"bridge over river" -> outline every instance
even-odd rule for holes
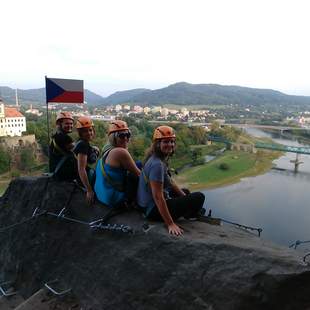
[[[298,127],[288,126],[278,125],[280,126],[272,125],[251,124],[233,123],[227,123],[223,122],[225,123],[220,123],[220,126],[230,126],[240,128],[250,128],[273,130],[280,131],[281,133],[285,131],[291,130],[306,131],[310,130],[310,127]],[[164,120],[151,120],[150,123],[159,124],[166,124],[168,123],[172,125],[175,124],[185,124],[189,126],[198,126],[209,127],[213,124],[211,123],[201,122],[181,121],[169,121],[171,122]]]
[[[295,172],[299,171],[298,170],[298,166],[302,163],[299,159],[298,155],[301,154],[310,155],[310,147],[303,147],[291,146],[279,144],[267,143],[260,142],[256,142],[254,143],[249,145],[250,147],[255,148],[259,148],[272,150],[276,151],[289,152],[296,153],[296,159],[292,161],[291,161],[295,166]],[[209,136],[208,139],[210,141],[225,143],[227,145],[231,148],[238,147],[239,143],[236,143],[228,140],[221,137],[213,136]]]
[[[301,127],[283,126],[267,125],[249,124],[234,124],[224,123],[223,126],[231,126],[241,128],[248,128],[248,127],[260,129],[265,129],[281,131],[281,132],[289,130],[301,130],[305,131],[310,130],[310,128]]]
[[[290,152],[299,154],[303,154],[310,155],[310,147],[300,147],[283,145],[275,144],[271,144],[259,142],[257,142],[254,144],[255,148],[260,148],[273,150],[278,151]]]

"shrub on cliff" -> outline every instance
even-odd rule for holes
[[[230,169],[230,166],[226,163],[222,163],[219,165],[219,169],[224,170],[225,170],[225,171]]]
[[[10,160],[11,160],[9,152],[7,151],[2,147],[0,147],[0,173],[2,173],[7,172],[10,168]]]

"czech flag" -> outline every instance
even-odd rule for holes
[[[84,97],[83,80],[62,79],[54,78],[46,78],[46,97],[47,103],[84,103]]]

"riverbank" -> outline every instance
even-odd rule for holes
[[[259,175],[268,171],[272,166],[272,161],[278,158],[283,153],[271,151],[264,151],[260,150],[255,153],[251,153],[236,151],[227,151],[222,155],[208,163],[184,170],[180,175],[176,177],[177,183],[189,188],[192,190],[212,188],[223,186],[239,182],[241,178]]]

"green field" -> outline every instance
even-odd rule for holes
[[[204,156],[213,154],[218,150],[226,146],[222,143],[215,143],[211,145],[191,145],[190,148],[191,150],[198,149],[200,150],[201,154],[200,158],[198,158],[202,160]],[[187,154],[182,155],[181,157],[179,153],[178,156],[176,156],[172,157],[170,165],[173,168],[177,170],[182,169],[184,166],[193,164],[192,163],[192,157]]]
[[[28,172],[24,172],[16,170],[13,170],[11,171],[0,175],[0,196],[2,196],[8,187],[11,181],[15,178],[21,176],[40,176],[45,172],[47,171],[47,166],[44,162],[44,164],[41,164],[34,167],[29,171]]]
[[[204,165],[187,169],[177,177],[177,182],[192,189],[201,189],[212,188],[238,182],[243,177],[261,174],[269,170],[272,165],[272,161],[278,157],[281,153],[277,152],[259,151],[255,154],[245,152],[227,151],[225,153],[214,160]],[[220,169],[219,166],[224,163],[228,166],[227,170]]]

